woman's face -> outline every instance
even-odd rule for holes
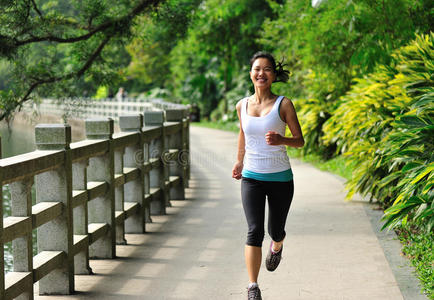
[[[270,61],[266,58],[257,58],[254,62],[251,69],[250,73],[250,77],[255,87],[263,89],[267,88],[271,88],[271,84],[275,81],[276,76],[273,70],[273,67]]]

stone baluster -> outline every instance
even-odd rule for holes
[[[5,283],[5,276],[4,253],[4,249],[3,228],[3,196],[2,192],[3,188],[3,183],[2,175],[3,171],[0,166],[0,200],[1,198],[0,205],[0,257],[0,299],[4,299]]]
[[[89,119],[85,121],[86,135],[88,139],[103,139],[108,141],[108,148],[105,154],[95,157],[89,158],[89,165],[87,172],[88,181],[96,181],[108,183],[108,188],[105,194],[94,199],[88,203],[89,224],[94,223],[108,223],[109,229],[105,235],[90,245],[89,253],[90,257],[101,258],[114,258],[116,255],[115,207],[114,194],[114,153],[112,141],[114,128],[114,124],[111,118],[106,119]]]
[[[183,150],[184,131],[182,127],[181,128],[179,131],[174,134],[165,137],[166,143],[168,149],[178,149],[179,151],[178,157],[173,161],[168,162],[168,166],[169,176],[179,176],[182,183],[170,188],[170,199],[174,199],[181,200],[185,199],[184,188],[184,184],[185,172],[184,165],[180,158],[181,158]],[[181,126],[183,125],[184,110],[178,109],[166,109],[166,121],[171,122],[179,122]]]
[[[161,126],[162,133],[160,137],[153,140],[149,143],[149,158],[154,159],[156,158],[160,160],[160,164],[158,168],[153,168],[150,172],[150,188],[161,188],[160,196],[156,199],[152,199],[150,209],[151,214],[166,214],[166,205],[170,205],[168,192],[166,186],[165,182],[168,177],[168,172],[166,176],[166,174],[164,161],[161,159],[163,154],[165,150],[164,137],[165,132],[163,124],[164,122],[164,111],[145,111],[144,117],[145,127],[157,126]]]
[[[73,209],[73,221],[74,235],[88,235],[88,217],[87,202],[83,204],[78,206]],[[72,167],[73,179],[73,190],[78,190],[86,192],[87,186],[87,172],[88,160],[86,159],[73,163]],[[92,274],[92,270],[89,264],[89,249],[87,246],[86,249],[76,254],[74,258],[75,274],[85,275]]]
[[[36,146],[38,150],[65,150],[65,160],[63,165],[56,169],[44,172],[35,176],[36,190],[36,202],[58,202],[62,203],[63,207],[61,214],[53,220],[37,228],[37,237],[38,253],[45,251],[63,251],[66,255],[63,265],[59,268],[52,271],[39,281],[39,294],[71,294],[74,290],[74,269],[73,244],[72,211],[71,207],[72,193],[72,169],[71,152],[68,147],[71,141],[71,126],[64,124],[42,124],[36,126],[35,131]]]
[[[31,217],[32,211],[32,199],[31,190],[33,183],[33,178],[34,177],[11,183],[9,186],[11,197],[11,217]],[[32,237],[32,231],[30,230],[27,234],[12,241],[13,269],[14,272],[32,272],[33,268]],[[29,299],[33,299],[33,285],[27,287],[26,291],[16,298],[20,300]]]
[[[152,223],[152,220],[150,215],[151,210],[150,205],[151,205],[151,201],[149,196],[151,192],[150,187],[151,187],[150,182],[150,169],[146,168],[147,169],[143,168],[144,172],[143,171],[144,187],[145,202],[146,208],[145,215],[145,219],[147,223]],[[149,151],[150,147],[149,146],[149,142],[147,143],[143,143],[143,165],[146,165],[150,163],[149,159],[150,155]]]
[[[144,154],[143,153],[143,140],[142,135],[143,119],[143,115],[139,114],[140,115],[120,116],[119,120],[119,124],[121,131],[128,132],[137,132],[140,136],[138,144],[128,146],[125,148],[124,165],[127,168],[139,168],[140,172],[140,176],[134,180],[129,182],[124,185],[124,192],[125,202],[134,202],[139,204],[139,213],[138,213],[125,220],[125,229],[127,233],[141,233],[145,232],[145,220],[146,210],[150,211],[148,205],[145,201],[143,161]]]
[[[190,173],[191,160],[190,153],[190,125],[189,110],[185,108],[184,113],[184,118],[183,123],[187,124],[184,128],[184,137],[183,135],[184,141],[183,140],[184,147],[183,154],[181,158],[181,159],[185,166],[186,175],[184,183],[185,188],[189,187]]]
[[[122,174],[124,166],[123,158],[125,151],[123,147],[114,150],[114,170],[115,174]],[[115,199],[115,211],[124,211],[124,184],[117,186],[115,186],[115,191],[114,195]],[[125,235],[125,222],[117,222],[115,226],[116,226],[116,244],[122,245],[126,244]]]

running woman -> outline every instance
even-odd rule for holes
[[[262,259],[262,253],[261,249],[264,236],[265,202],[267,198],[269,211],[268,220],[268,233],[272,239],[265,262],[268,271],[274,271],[280,263],[285,235],[285,225],[294,192],[293,175],[285,146],[298,148],[304,146],[304,140],[292,101],[285,97],[272,94],[271,87],[273,82],[287,82],[289,72],[283,68],[281,63],[277,63],[271,54],[264,52],[257,52],[251,59],[250,77],[255,89],[254,94],[239,101],[236,106],[240,125],[237,160],[232,170],[232,177],[238,180],[242,179],[241,188],[242,202],[248,226],[247,239],[245,249],[245,261],[249,278],[249,283],[247,292],[249,300],[261,300],[261,292],[257,283]],[[293,137],[285,137],[285,128],[287,124]]]

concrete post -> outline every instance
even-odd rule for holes
[[[1,215],[0,222],[0,299],[4,299],[5,284],[4,259],[4,252],[3,225],[3,197],[2,193],[3,185],[3,177],[2,175],[3,171],[0,166],[0,200],[1,198],[0,205],[0,217]],[[1,143],[1,138],[0,140],[0,145]]]
[[[87,202],[86,204],[78,206],[73,209],[73,219],[74,235],[88,235],[88,219]],[[86,159],[73,163],[72,167],[73,179],[73,190],[87,190],[87,172],[88,160]],[[92,274],[92,270],[89,264],[89,250],[87,247],[85,250],[76,254],[74,258],[75,274],[85,275]]]
[[[73,247],[73,225],[71,204],[72,200],[72,168],[71,153],[69,146],[71,139],[71,126],[64,124],[44,124],[36,126],[35,131],[36,146],[38,150],[65,150],[65,164],[57,169],[39,174],[35,176],[36,188],[36,202],[61,202],[63,205],[62,213],[55,219],[37,228],[37,237],[38,253],[44,251],[64,251],[66,254],[66,261],[62,267],[53,271],[39,281],[39,294],[71,294],[74,290],[74,259],[72,251]]]
[[[123,172],[124,163],[123,162],[124,148],[115,149],[114,156],[114,170],[115,174],[122,174]],[[115,211],[124,211],[124,185],[120,185],[115,187]],[[126,245],[125,234],[125,222],[116,223],[116,244],[122,245]]]
[[[146,194],[150,194],[150,172],[144,172],[143,175],[143,180],[144,180],[143,184],[144,188],[145,204],[145,222],[148,223],[152,223],[151,214],[151,200],[148,199],[150,198],[146,198]],[[143,164],[144,164],[149,162],[149,143],[143,143]]]
[[[150,172],[148,171],[146,172],[144,172],[144,194],[150,194]],[[149,143],[144,143],[143,146],[143,163],[149,163]],[[150,203],[151,202],[147,201],[147,207],[150,207]]]
[[[32,199],[31,190],[33,183],[33,178],[34,177],[11,183],[9,187],[11,195],[11,216],[16,217],[31,217],[32,213]],[[12,241],[13,267],[13,272],[32,272],[33,268],[32,234],[31,230],[25,236],[17,238]],[[29,299],[33,299],[33,285],[30,285],[26,291],[16,298],[20,300]]]
[[[114,129],[114,124],[112,119],[89,119],[85,121],[86,135],[88,139],[104,139],[108,141],[108,148],[106,153],[97,157],[93,157],[89,159],[89,165],[87,172],[88,181],[105,181],[109,186],[107,192],[103,195],[91,200],[88,204],[89,223],[106,223],[110,226],[105,236],[99,239],[90,246],[89,253],[90,257],[101,258],[114,258],[116,255],[115,207],[114,194],[114,153],[112,141],[112,137]]]
[[[186,174],[184,187],[186,188],[189,187],[190,173],[191,162],[190,151],[190,123],[189,110],[185,108],[184,113],[184,118],[183,123],[187,124],[186,125],[184,129],[185,130],[184,137],[184,152],[181,158],[185,166],[185,168]]]
[[[163,124],[164,122],[164,111],[146,111],[144,115],[144,121],[146,127],[151,126],[160,126],[162,129],[162,134],[159,138],[152,140],[149,144],[149,158],[152,159],[156,158],[160,160],[160,168],[153,168],[150,172],[150,188],[160,188],[161,190],[160,197],[157,199],[152,199],[151,206],[151,214],[166,214],[166,205],[170,204],[169,199],[168,191],[166,188],[165,181],[168,175],[165,174],[165,166],[162,159],[162,156],[165,150],[164,140],[165,132]]]
[[[124,185],[124,196],[126,202],[134,202],[139,203],[139,213],[125,220],[125,229],[127,233],[141,233],[145,232],[145,215],[148,204],[144,202],[144,183],[143,160],[143,138],[142,140],[143,115],[139,114],[140,115],[120,116],[119,120],[119,124],[121,131],[128,132],[137,132],[140,136],[138,144],[125,147],[124,162],[124,167],[139,168],[140,172],[140,176],[134,180],[129,182]]]
[[[181,179],[181,184],[175,186],[170,188],[170,199],[174,199],[181,200],[185,199],[184,186],[185,170],[184,165],[181,160],[183,149],[184,132],[183,127],[176,133],[165,137],[166,143],[168,149],[179,149],[179,154],[175,161],[167,162],[169,174],[169,176],[179,176]],[[178,109],[167,109],[166,112],[166,121],[171,122],[178,122],[183,125],[184,110]]]

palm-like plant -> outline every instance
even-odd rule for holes
[[[323,139],[325,143],[336,143],[338,152],[346,154],[356,165],[352,179],[348,182],[349,198],[356,192],[375,197],[386,206],[390,206],[385,212],[384,218],[386,221],[384,227],[393,227],[410,218],[429,231],[434,227],[433,187],[434,183],[434,62],[434,33],[427,35],[418,36],[412,43],[395,51],[392,66],[379,66],[377,71],[367,77],[359,79],[350,92],[340,99],[340,105],[329,120],[323,126],[324,135]]]

